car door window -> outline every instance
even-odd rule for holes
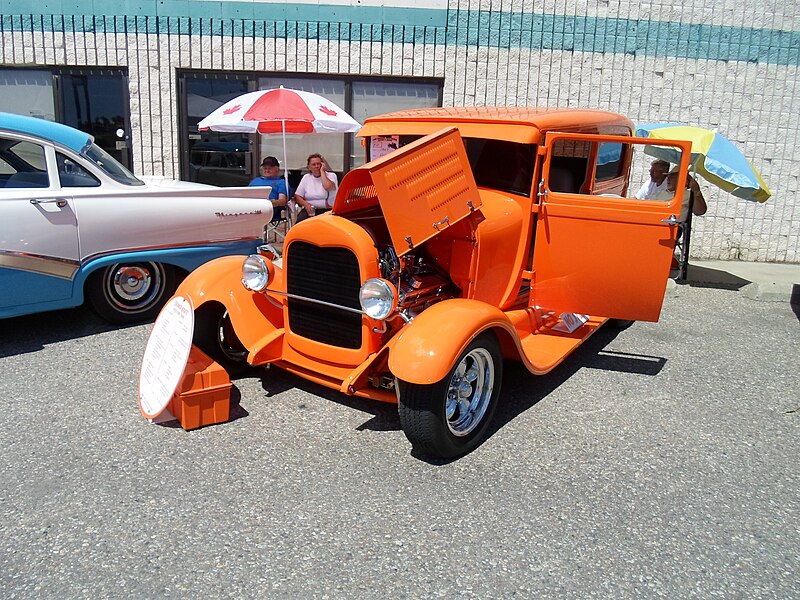
[[[601,142],[598,149],[596,165],[595,178],[595,182],[607,181],[622,176],[623,174],[624,161],[623,144],[615,142]]]
[[[6,179],[15,173],[16,171],[11,164],[0,155],[0,176],[5,176],[2,178]]]
[[[621,196],[625,189],[626,183],[625,176],[631,150],[630,145],[617,142],[598,142],[570,139],[557,139],[553,144],[550,168],[549,189],[556,192],[579,194],[592,194],[602,196]]]
[[[583,140],[565,139],[559,139],[553,144],[549,183],[552,191],[577,194],[583,190],[585,185],[590,156],[592,151],[591,143]]]
[[[2,172],[0,176],[4,182],[4,188],[48,188],[49,186],[44,149],[41,145],[26,141],[7,140],[0,140],[0,158],[2,158]]]
[[[56,154],[57,158],[59,180],[62,188],[75,187],[99,187],[101,182],[78,163],[58,151]]]

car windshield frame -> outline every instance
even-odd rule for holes
[[[126,168],[108,153],[96,144],[92,143],[81,152],[81,155],[103,171],[107,175],[119,183],[132,186],[142,186],[146,184],[136,177]]]

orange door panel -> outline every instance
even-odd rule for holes
[[[550,181],[564,180],[563,174],[557,173],[560,157],[554,157],[555,148],[578,148],[603,141],[618,142],[627,145],[655,145],[653,141],[630,137],[550,133],[542,149],[544,160],[534,252],[532,303],[544,309],[623,319],[658,321],[678,230],[669,217],[680,214],[682,194],[662,202],[596,195],[573,193],[556,184],[557,192],[550,190]],[[657,144],[679,147],[683,153],[677,190],[684,190],[690,147],[687,142],[658,140]],[[593,173],[589,172],[582,189],[595,189]],[[572,164],[576,158],[568,157],[560,164]]]

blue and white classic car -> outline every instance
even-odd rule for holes
[[[152,319],[172,294],[183,275],[209,260],[223,255],[252,253],[261,240],[264,226],[273,216],[266,187],[224,188],[157,178],[137,178],[97,145],[90,135],[64,125],[30,117],[0,113],[0,318],[82,305],[85,298],[102,317],[117,324]]]

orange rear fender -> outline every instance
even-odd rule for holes
[[[465,299],[451,299],[435,304],[420,314],[399,333],[389,356],[388,366],[393,375],[402,380],[418,384],[430,384],[442,380],[451,370],[459,356],[474,338],[483,331],[489,329],[498,329],[499,338],[510,336],[519,344],[517,332],[508,317],[499,309],[481,301]]]

